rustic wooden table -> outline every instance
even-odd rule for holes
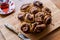
[[[55,31],[52,32],[46,36],[39,40],[60,40],[60,28],[55,30]],[[57,7],[60,8],[60,0],[51,0]],[[0,40],[5,40],[4,37],[0,31]],[[14,37],[17,39],[13,39],[13,36],[12,39],[9,39],[9,40],[12,40],[12,39],[14,40],[18,40],[18,37],[14,34],[13,33],[9,33],[12,34],[11,37],[12,35],[15,35]],[[0,19],[4,20],[0,17]],[[6,35],[9,35],[9,34],[6,34]],[[16,5],[17,7],[18,5]],[[5,28],[4,30],[6,30]],[[9,36],[7,36],[9,38]],[[14,15],[12,14],[14,16]],[[11,16],[11,15],[10,15]],[[9,16],[8,16],[9,17]],[[4,17],[3,17],[4,18]],[[0,24],[1,25],[1,24]],[[7,32],[7,31],[6,31]],[[16,36],[16,37],[15,36]],[[8,40],[8,39],[7,40]]]

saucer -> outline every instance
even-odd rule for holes
[[[4,12],[0,7],[0,14],[8,14],[12,13],[15,9],[15,3],[11,0],[9,0],[8,5],[9,3],[9,7],[7,12]]]

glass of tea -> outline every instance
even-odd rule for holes
[[[3,11],[7,11],[9,8],[9,2],[8,4],[9,0],[0,0],[0,7]]]

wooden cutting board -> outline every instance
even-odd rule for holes
[[[27,34],[23,33],[20,29],[21,22],[17,19],[19,18],[17,18],[20,11],[20,7],[22,4],[29,3],[34,1],[36,0],[13,0],[16,4],[16,12],[10,15],[5,17],[1,16],[0,18],[1,20],[0,21],[0,25],[6,23],[8,23],[14,26],[14,29],[16,29],[16,31],[20,31],[20,33],[22,33],[28,37],[32,40],[37,40],[43,37],[49,33],[56,29],[60,26],[60,17],[59,19],[60,15],[60,11],[54,4],[54,3],[49,0],[39,0],[37,1],[41,1],[44,5],[45,6],[51,9],[52,13],[52,23],[48,26],[50,27],[47,27],[44,31],[37,35]],[[10,32],[7,31],[7,32],[4,31],[5,27],[4,30],[2,27],[1,31],[5,38],[9,40],[12,40],[15,40],[13,35],[13,37],[13,39],[12,38],[12,36],[10,36],[11,35],[10,33]],[[10,34],[8,35],[6,34]],[[7,38],[9,37],[9,39]],[[20,39],[19,38],[19,40],[20,40]]]

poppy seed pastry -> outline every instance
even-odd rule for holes
[[[30,13],[35,14],[40,11],[42,11],[36,7],[32,7],[30,10]]]
[[[22,12],[18,15],[18,19],[20,19],[20,21],[23,21],[24,19],[25,14],[26,13]]]
[[[24,23],[23,25],[22,23],[21,30],[25,33],[29,33],[30,29],[30,24],[28,23]]]
[[[48,8],[43,6],[43,3],[42,3],[38,1],[34,1],[34,2],[28,5],[29,4],[24,5],[24,7],[21,8],[21,12],[25,12],[23,13],[22,13],[18,16],[19,20],[23,21],[21,22],[22,26],[21,24],[21,30],[25,33],[29,33],[33,34],[34,32],[34,34],[39,33],[43,31],[45,31],[43,30],[47,28],[46,27],[50,24],[52,19],[51,14],[51,10]],[[24,24],[24,22],[25,22],[25,23]],[[23,6],[23,5],[22,5],[22,6]]]
[[[46,15],[44,18],[45,25],[46,24],[50,24],[51,22],[51,16],[50,15]]]
[[[30,22],[34,22],[34,15],[33,15],[29,13],[27,13],[25,17],[25,21]]]
[[[43,3],[38,1],[34,1],[33,4],[35,6],[41,8],[43,8]]]
[[[51,13],[50,9],[49,8],[45,8],[45,11]]]
[[[46,15],[51,15],[51,10],[49,8],[45,7],[41,10],[46,13],[44,14]]]
[[[21,6],[20,10],[23,12],[25,12],[29,10],[30,4],[25,4]]]
[[[36,25],[36,26],[34,30],[35,33],[39,33],[40,32],[45,28],[46,28],[46,25],[44,24],[40,24],[42,25]]]

